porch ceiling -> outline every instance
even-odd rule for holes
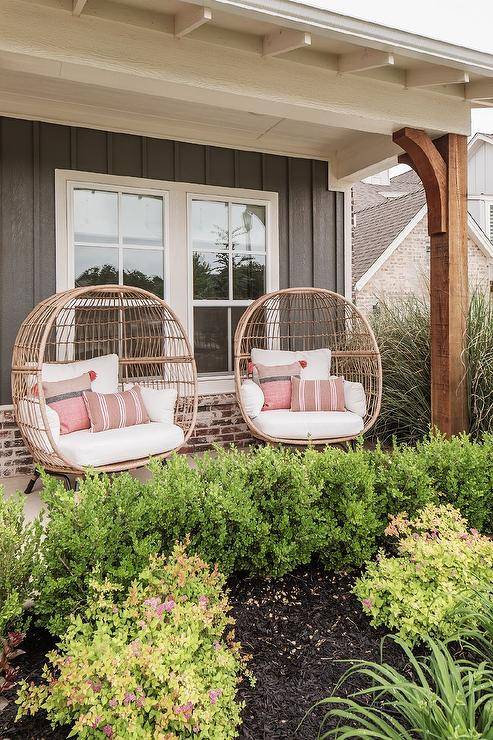
[[[0,0],[0,114],[32,118],[243,148],[331,159],[333,176],[346,182],[392,161],[399,150],[391,141],[391,132],[404,126],[422,127],[433,137],[445,132],[468,133],[470,106],[493,104],[493,58],[431,48],[418,48],[396,36],[394,43],[323,22],[323,16],[310,23],[295,14],[297,3],[281,0],[266,5],[253,0],[241,4],[235,0],[210,0],[205,11],[201,0],[59,0]]]

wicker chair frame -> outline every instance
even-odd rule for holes
[[[157,388],[176,388],[178,394],[174,422],[183,429],[185,442],[193,430],[197,412],[197,375],[195,362],[189,341],[182,325],[170,307],[154,294],[139,288],[117,285],[102,285],[77,288],[53,295],[37,305],[20,326],[14,345],[12,361],[12,394],[15,417],[24,441],[36,464],[55,474],[81,476],[85,471],[75,466],[62,455],[52,435],[48,421],[42,383],[42,368],[44,363],[64,364],[114,353],[119,357],[119,387],[128,382],[137,382],[142,385]],[[99,471],[113,473],[145,466],[148,457],[95,468]],[[172,450],[158,457],[168,457]],[[37,383],[37,396],[32,393]]]
[[[235,380],[237,399],[242,415],[253,436],[269,443],[279,443],[297,445],[317,445],[338,444],[355,439],[349,435],[336,438],[299,440],[271,438],[257,428],[246,412],[241,399],[240,387],[243,381],[249,377],[249,364],[252,348],[307,351],[322,348],[330,348],[332,352],[331,371],[332,375],[342,375],[348,380],[362,383],[366,394],[367,410],[362,433],[366,433],[374,424],[380,411],[382,388],[382,373],[380,353],[374,334],[366,318],[352,303],[343,296],[325,289],[313,288],[289,288],[264,295],[251,304],[242,316],[237,326],[234,343],[235,362]]]

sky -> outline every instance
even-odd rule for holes
[[[484,52],[493,54],[493,36],[491,32],[493,21],[493,0],[414,0],[410,3],[397,2],[393,0],[323,0],[297,0],[304,4],[337,12],[361,19],[370,21]]]

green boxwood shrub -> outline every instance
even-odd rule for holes
[[[53,725],[74,724],[70,735],[82,738],[119,738],[128,740],[154,738],[196,738],[223,740],[236,737],[242,706],[236,699],[237,685],[246,668],[231,628],[233,621],[228,615],[230,607],[224,588],[224,577],[197,557],[187,555],[183,546],[177,545],[168,560],[153,556],[121,600],[121,585],[108,583],[92,583],[85,615],[73,617],[56,650],[48,654],[41,684],[22,682],[19,694],[19,716],[45,710]]]
[[[128,586],[154,553],[170,554],[174,542],[190,534],[190,551],[219,566],[226,575],[236,572],[258,575],[280,576],[318,556],[328,569],[357,568],[377,553],[389,516],[404,510],[411,516],[428,503],[452,503],[465,515],[471,526],[490,535],[493,531],[493,437],[487,435],[480,444],[461,437],[449,441],[435,434],[415,447],[395,446],[391,450],[358,448],[346,451],[335,448],[299,452],[284,448],[263,447],[241,452],[231,449],[195,460],[193,468],[183,456],[173,456],[165,463],[152,461],[150,479],[143,483],[126,474],[115,477],[89,475],[77,493],[66,491],[58,481],[45,476],[43,497],[48,511],[46,534],[42,547],[44,570],[36,609],[40,622],[57,635],[63,632],[69,615],[85,608],[90,582],[95,576]]]

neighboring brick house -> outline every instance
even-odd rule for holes
[[[353,188],[353,294],[356,305],[368,314],[383,300],[411,294],[426,297],[429,292],[429,256],[430,242],[427,230],[427,214],[425,194],[420,180],[414,171],[409,171],[390,179],[387,173],[356,184]],[[490,240],[489,224],[493,222],[493,191],[492,187],[491,208],[486,212],[477,207],[482,195],[475,193],[477,220],[469,213],[468,224],[469,250],[469,282],[471,290],[478,289],[490,293],[493,274],[493,246]],[[470,161],[478,149],[473,138],[470,144]],[[490,148],[493,156],[493,136],[481,142]]]

